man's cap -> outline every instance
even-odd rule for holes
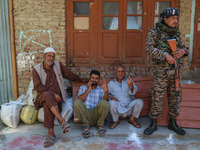
[[[56,54],[55,50],[51,47],[47,47],[44,51],[44,54],[50,52],[52,52]]]
[[[168,18],[168,17],[176,15],[179,16],[179,10],[176,8],[169,7],[165,9],[164,9],[162,13],[160,15],[162,21],[164,18]]]

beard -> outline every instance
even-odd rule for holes
[[[45,61],[46,64],[50,66],[55,62],[52,61]]]
[[[94,82],[90,85],[93,86],[95,86],[99,83],[95,82]]]

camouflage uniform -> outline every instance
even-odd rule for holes
[[[168,99],[169,115],[170,117],[175,119],[179,114],[179,105],[181,101],[181,91],[180,93],[177,100],[176,101],[176,97],[174,87],[174,75],[170,75],[168,74],[170,70],[174,70],[174,65],[168,64],[166,60],[167,53],[168,54],[172,55],[172,52],[167,41],[167,40],[172,39],[176,39],[177,50],[178,49],[185,49],[186,52],[184,56],[188,54],[188,53],[181,39],[180,33],[178,29],[176,28],[170,28],[165,25],[166,24],[161,23],[157,23],[155,27],[150,30],[147,36],[146,45],[145,44],[147,53],[153,56],[153,76],[154,74],[153,83],[153,88],[151,89],[152,95],[152,104],[150,114],[149,114],[151,118],[156,119],[162,112],[162,106],[163,100],[166,92],[167,90]],[[180,67],[183,63],[183,59],[179,57],[178,61],[180,65]]]

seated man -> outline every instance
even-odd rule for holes
[[[34,100],[35,107],[37,110],[42,107],[44,108],[44,127],[48,128],[48,136],[44,144],[44,147],[49,147],[53,145],[55,141],[54,124],[54,120],[55,116],[57,117],[59,121],[62,125],[63,133],[69,132],[68,131],[70,127],[69,126],[61,116],[60,114],[61,110],[61,103],[62,99],[64,101],[66,97],[66,94],[64,90],[64,86],[63,77],[70,80],[76,80],[80,81],[87,82],[87,79],[82,79],[78,76],[73,73],[68,69],[60,62],[59,61],[55,61],[55,53],[56,53],[54,49],[50,47],[49,47],[47,48],[46,48],[43,55],[44,61],[37,65],[33,67],[32,73],[33,75],[33,80],[34,88],[37,92],[37,96],[35,102]]]
[[[78,91],[77,100],[74,101],[73,109],[78,116],[81,122],[82,122],[83,130],[83,137],[89,137],[90,135],[90,126],[98,125],[97,126],[97,127],[99,131],[100,136],[101,135],[105,134],[106,131],[104,127],[103,128],[105,118],[109,110],[109,104],[107,101],[109,97],[108,96],[108,88],[106,83],[105,80],[101,87],[100,88],[98,84],[100,80],[100,72],[95,70],[92,70],[90,74],[90,79],[87,85],[82,85]]]
[[[137,118],[138,118],[142,109],[143,105],[143,101],[140,99],[135,99],[133,95],[135,95],[137,91],[137,87],[136,86],[130,77],[129,75],[129,78],[125,78],[125,70],[124,66],[121,65],[116,68],[116,78],[108,83],[109,98],[112,99],[109,101],[110,105],[110,112],[113,119],[113,123],[108,127],[111,129],[115,128],[120,122],[119,119],[119,117],[125,117],[130,116],[128,123],[129,122],[130,123],[137,128],[139,128],[142,126],[134,119]]]

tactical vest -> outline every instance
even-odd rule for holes
[[[159,48],[157,49],[162,50],[166,52],[172,56],[172,51],[167,41],[167,40],[172,39],[176,39],[176,43],[177,49],[181,48],[180,43],[181,39],[180,37],[180,33],[178,29],[176,28],[170,28],[165,25],[161,23],[157,23],[156,26],[156,32],[157,30],[156,37],[156,48]],[[171,67],[172,65],[167,63],[166,61],[162,61],[158,59],[154,58],[153,59],[153,63],[159,65],[161,64],[163,67]],[[179,58],[178,61],[180,65],[183,64],[183,59],[181,58]]]

